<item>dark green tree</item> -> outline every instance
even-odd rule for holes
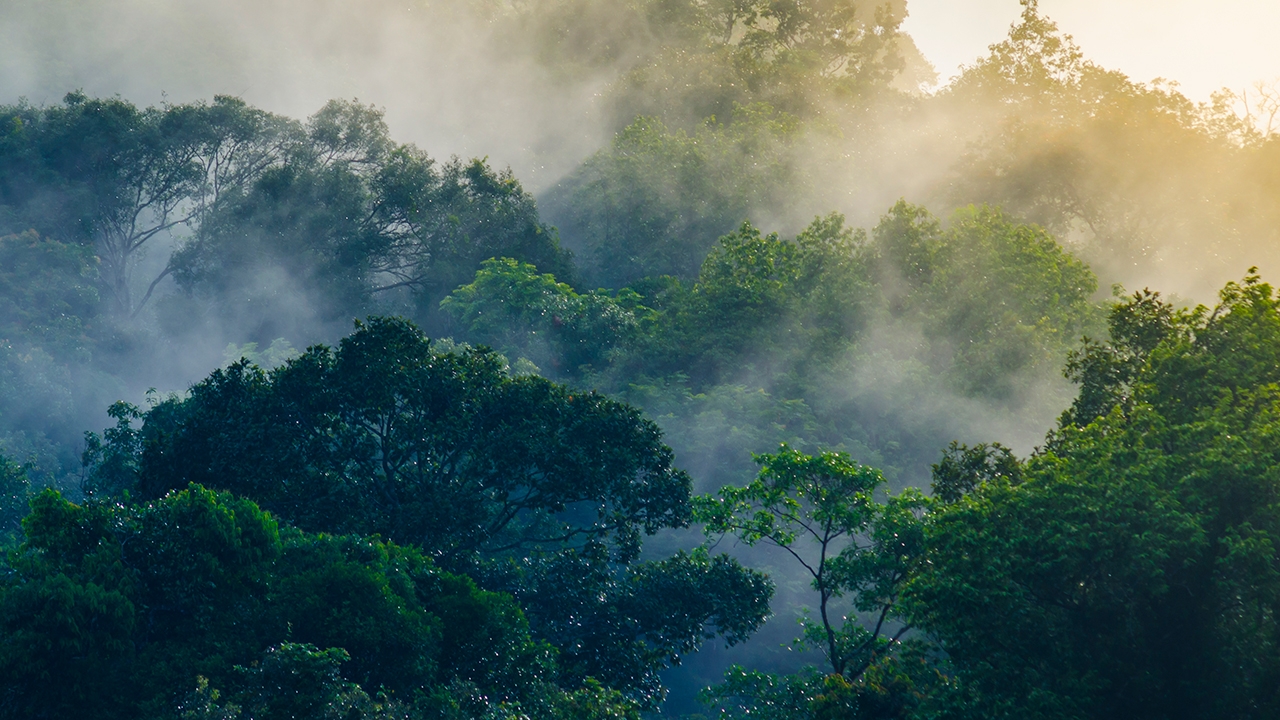
[[[909,615],[941,641],[966,692],[962,717],[1168,717],[1265,718],[1277,712],[1276,678],[1280,672],[1280,632],[1273,618],[1280,599],[1280,564],[1274,547],[1280,503],[1275,446],[1280,315],[1274,290],[1252,275],[1223,289],[1216,309],[1174,310],[1149,292],[1138,293],[1112,310],[1109,341],[1088,343],[1069,371],[1081,385],[1081,396],[1043,450],[1019,463],[1000,450],[955,448],[939,467],[939,495],[948,501],[926,523],[927,564],[906,588]]]
[[[28,505],[31,495],[31,484],[24,467],[17,464],[0,454],[0,541],[9,541],[21,536],[21,521],[28,511]]]
[[[404,710],[398,703],[374,702],[358,684],[345,680],[340,674],[340,665],[350,659],[346,652],[337,648],[321,650],[312,645],[287,642],[267,649],[260,660],[247,667],[236,666],[237,676],[232,681],[237,690],[227,693],[210,687],[206,678],[198,677],[196,690],[178,708],[181,720],[233,720],[241,717],[258,719],[291,718],[358,719],[404,717]]]
[[[441,352],[407,321],[373,318],[335,348],[316,346],[268,374],[243,362],[213,373],[184,399],[168,399],[144,413],[142,428],[133,431],[126,413],[109,438],[89,440],[90,485],[126,489],[138,498],[156,498],[194,482],[244,495],[306,530],[380,535],[424,550],[448,568],[475,576],[485,587],[512,593],[528,611],[534,632],[558,646],[567,678],[593,676],[650,704],[662,697],[657,671],[717,634],[732,642],[746,637],[767,615],[771,587],[766,579],[729,560],[698,555],[637,564],[642,535],[689,523],[690,480],[676,468],[656,426],[627,405],[532,376],[510,377],[491,351]],[[677,589],[686,602],[672,605],[663,598]],[[135,467],[134,484],[119,482]]]
[[[579,392],[534,376],[508,377],[493,352],[469,349],[457,354],[439,351],[407,321],[373,318],[333,349],[319,345],[268,374],[244,362],[216,372],[192,388],[189,398],[162,402],[145,414],[136,494],[153,498],[194,481],[256,498],[268,509],[308,530],[375,533],[450,557],[598,538],[609,538],[627,558],[634,553],[640,533],[687,522],[689,479],[676,469],[656,427],[631,408],[594,393]]]
[[[246,183],[279,157],[282,138],[288,134],[289,123],[222,96],[211,103],[141,109],[121,99],[97,100],[76,92],[67,95],[62,104],[42,109],[25,104],[0,108],[0,122],[6,129],[0,151],[0,234],[33,229],[54,241],[91,248],[98,258],[101,287],[111,315],[126,318],[135,316],[169,268],[165,267],[138,300],[134,277],[141,254],[163,236],[195,225],[223,193]]]
[[[1014,220],[997,209],[972,207],[957,211],[946,228],[922,208],[900,201],[882,218],[873,235],[872,251],[878,258],[879,279],[890,313],[903,321],[920,324],[933,345],[930,363],[947,374],[954,387],[967,394],[1006,398],[1016,392],[1029,371],[1057,368],[1082,336],[1101,325],[1102,310],[1091,298],[1097,288],[1097,278],[1087,265],[1063,249],[1044,228]]]
[[[280,336],[299,336],[299,329],[283,325],[298,303],[307,304],[320,321],[346,320],[378,303],[396,304],[438,326],[437,304],[450,290],[469,280],[485,259],[501,255],[527,260],[565,277],[573,277],[567,253],[559,248],[555,231],[539,222],[536,204],[509,172],[495,172],[483,160],[436,162],[418,148],[392,142],[380,110],[353,102],[332,101],[309,119],[287,155],[213,209],[194,238],[173,259],[177,284],[189,295],[213,302],[220,316],[238,317],[264,343]]]
[[[6,714],[18,717],[168,717],[204,676],[252,717],[287,717],[283,706],[318,706],[382,692],[408,706],[433,702],[431,696],[459,683],[474,687],[497,703],[532,697],[557,679],[552,649],[530,638],[524,616],[508,595],[481,591],[469,579],[442,571],[419,550],[352,536],[311,535],[283,527],[251,502],[194,486],[147,505],[72,504],[49,490],[37,497],[25,522],[26,540],[12,559],[0,588],[0,693]]]

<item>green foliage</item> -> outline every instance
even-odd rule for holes
[[[838,674],[823,675],[810,666],[789,676],[746,670],[736,665],[727,672],[723,683],[708,688],[700,694],[700,700],[712,709],[719,720],[746,720],[750,718],[764,718],[772,720],[890,720],[921,717],[936,717],[948,711],[949,690],[946,679],[937,669],[938,661],[923,652],[919,644],[908,641],[902,651],[893,656],[886,657],[867,669],[859,680],[853,682]]]
[[[0,543],[12,540],[21,536],[21,519],[27,514],[29,501],[31,494],[31,485],[25,467],[18,465],[8,458],[0,454]]]
[[[720,718],[905,718],[934,708],[932,698],[945,694],[946,684],[933,643],[915,638],[902,639],[912,627],[899,602],[904,585],[928,563],[924,545],[925,515],[932,503],[915,489],[878,500],[885,479],[876,470],[853,462],[847,455],[831,452],[810,456],[783,446],[777,454],[754,456],[761,467],[758,479],[743,488],[724,487],[717,496],[701,496],[696,503],[696,514],[711,535],[730,533],[750,545],[765,543],[783,549],[807,572],[818,595],[819,622],[805,618],[804,632],[796,645],[821,649],[831,668],[825,676],[811,667],[785,677],[734,666],[722,682],[702,692],[701,702],[712,707]],[[837,617],[837,601],[844,596],[860,615]]]
[[[89,416],[124,394],[125,378],[150,364],[130,355],[140,351],[138,327],[132,322],[169,269],[163,257],[143,264],[143,257],[156,245],[195,226],[211,204],[269,163],[283,130],[280,120],[224,96],[207,103],[140,109],[121,99],[98,100],[73,92],[56,105],[36,108],[24,102],[0,108],[0,303],[0,442],[7,452],[33,463],[33,478],[71,490],[78,441]]]
[[[1274,616],[1280,570],[1271,539],[1278,532],[1274,445],[1280,306],[1271,287],[1252,276],[1224,288],[1218,308],[1175,312],[1150,293],[1139,293],[1112,310],[1110,342],[1085,345],[1086,358],[1073,372],[1082,385],[1081,399],[1042,451],[1016,466],[998,453],[994,462],[945,462],[939,468],[947,486],[968,491],[930,517],[926,533],[929,563],[907,588],[911,616],[939,637],[970,694],[969,713],[976,717],[1096,717],[1100,713],[1131,717],[1268,717],[1277,710],[1274,677],[1280,665]]]
[[[150,296],[153,282],[142,299],[137,299],[133,275],[142,253],[155,238],[197,221],[221,193],[246,182],[273,157],[281,135],[288,134],[287,123],[230,98],[218,97],[215,102],[141,109],[121,99],[99,100],[77,92],[68,94],[60,105],[40,109],[24,104],[0,108],[0,124],[9,129],[0,146],[0,234],[31,229],[55,241],[92,249],[98,258],[102,289],[113,316],[132,317]]]
[[[539,275],[535,266],[509,258],[495,258],[484,262],[472,283],[459,287],[441,302],[441,308],[465,328],[468,337],[509,354],[517,354],[544,368],[550,376],[574,376],[595,368],[606,368],[618,351],[633,341],[651,312],[640,304],[640,296],[628,288],[613,294],[602,290],[580,294],[548,273]]]
[[[396,718],[393,709],[374,703],[359,685],[343,680],[338,667],[349,658],[343,650],[334,648],[322,651],[311,645],[286,642],[266,650],[261,660],[248,667],[235,667],[241,676],[235,679],[239,689],[224,703],[220,703],[224,693],[209,687],[207,679],[199,677],[196,691],[178,708],[182,720],[231,720],[235,718]]]
[[[821,649],[835,674],[856,680],[885,654],[892,653],[907,630],[897,604],[902,585],[922,558],[923,528],[919,518],[928,505],[925,497],[912,489],[879,503],[874,495],[886,482],[878,470],[856,464],[846,454],[826,452],[812,457],[782,445],[778,453],[754,456],[761,469],[757,479],[743,488],[724,487],[717,496],[700,496],[695,502],[695,517],[705,524],[708,535],[732,534],[748,544],[766,543],[783,549],[806,570],[818,595],[819,623],[807,623],[802,642]],[[855,610],[873,615],[872,626],[869,630],[857,618],[838,623],[832,601],[848,595]]]
[[[98,315],[98,263],[91,248],[41,237],[31,230],[17,235],[0,237],[0,450],[28,465],[32,479],[42,483],[65,485],[75,463],[73,446],[82,431],[80,424],[87,405],[98,411],[118,384],[93,367],[94,353],[106,333]]]
[[[921,324],[941,359],[956,388],[968,394],[999,396],[1012,394],[1022,370],[1058,366],[1068,349],[1100,322],[1098,308],[1090,301],[1098,281],[1088,266],[1065,251],[1043,228],[1014,221],[999,211],[984,207],[957,211],[946,230],[924,210],[900,201],[881,221],[875,232],[875,248],[879,255],[891,313]]]
[[[997,443],[986,444],[982,443],[971,447],[952,442],[944,452],[940,461],[933,466],[932,497],[942,503],[955,503],[983,482],[1007,482],[1017,485],[1021,480],[1022,465],[1009,449]]]
[[[1108,413],[1115,406],[1127,403],[1131,385],[1147,356],[1159,343],[1175,333],[1190,320],[1186,311],[1179,312],[1159,299],[1158,293],[1145,290],[1134,294],[1128,301],[1114,304],[1108,316],[1109,340],[1103,343],[1086,339],[1082,347],[1070,353],[1064,372],[1068,378],[1080,385],[1079,395],[1063,416],[1061,424],[1083,426]]]
[[[681,657],[697,649],[704,641],[722,635],[730,646],[747,638],[766,618],[774,586],[763,573],[745,570],[738,562],[724,555],[713,557],[701,550],[617,569],[609,565],[605,548],[597,544],[538,561],[496,564],[482,568],[484,585],[510,590],[528,614],[536,634],[551,639],[560,650],[561,672],[568,683],[577,684],[592,676],[614,688],[623,689],[644,707],[653,708],[664,694],[655,668],[677,664]]]
[[[162,716],[177,706],[190,717],[291,717],[351,708],[375,712],[368,692],[384,693],[405,705],[425,700],[424,691],[466,681],[496,699],[519,700],[537,684],[555,678],[551,649],[530,639],[524,617],[508,596],[481,591],[468,579],[441,571],[419,551],[352,536],[312,535],[278,527],[274,519],[249,502],[194,486],[144,506],[73,505],[49,490],[38,496],[24,525],[27,536],[0,588],[0,660],[6,704],[22,717],[76,717]],[[199,676],[210,679],[184,700]]]
[[[11,341],[33,341],[64,358],[83,353],[87,344],[86,325],[92,322],[98,310],[98,293],[96,287],[96,261],[90,248],[39,237],[33,230],[0,239],[0,336]]]
[[[811,707],[822,683],[822,675],[811,667],[791,675],[779,676],[734,666],[726,673],[724,682],[706,689],[700,695],[700,701],[716,710],[716,716],[723,719],[757,717],[767,720],[793,720],[809,716]]]
[[[140,109],[123,100],[97,100],[72,92],[57,107],[37,108],[24,104],[0,108],[0,126],[10,129],[0,144],[0,236],[32,229],[50,240],[27,250],[48,256],[41,264],[56,269],[76,259],[61,244],[96,255],[96,267],[78,272],[80,288],[51,284],[41,294],[65,305],[70,291],[79,294],[77,312],[62,322],[91,317],[99,302],[85,292],[99,288],[115,319],[134,317],[151,297],[161,279],[173,273],[183,289],[226,304],[222,314],[245,311],[245,302],[281,301],[280,273],[330,304],[320,316],[345,315],[371,301],[370,295],[405,286],[427,293],[429,314],[447,290],[463,282],[486,257],[503,254],[530,260],[567,277],[571,269],[551,230],[539,223],[534,203],[510,174],[494,172],[481,160],[437,164],[416,148],[391,142],[380,110],[351,102],[331,101],[304,125],[248,106],[242,101],[220,95],[211,102]],[[134,277],[143,253],[158,238],[185,230],[194,237],[140,285]],[[52,252],[67,256],[53,263]]]
[[[630,720],[639,720],[641,714],[639,706],[620,692],[609,688],[590,678],[580,688],[569,692],[546,683],[527,698],[520,701],[493,702],[472,687],[464,684],[451,687],[448,692],[437,696],[427,707],[426,716],[454,720],[470,720],[477,717],[486,720]]]
[[[380,535],[428,553],[450,569],[470,573],[486,588],[511,592],[528,612],[534,632],[560,648],[564,676],[576,684],[594,676],[650,706],[662,697],[657,672],[717,634],[735,643],[764,621],[772,588],[765,578],[724,557],[682,556],[637,564],[642,535],[689,523],[690,478],[674,468],[658,427],[627,405],[532,376],[510,377],[491,350],[441,351],[404,319],[371,318],[335,349],[317,345],[269,373],[243,362],[216,371],[183,398],[171,397],[142,414],[142,428],[133,428],[137,409],[117,405],[118,427],[88,441],[88,476],[92,490],[105,497],[127,491],[139,499],[160,497],[194,482],[248,496],[288,521],[310,531]],[[479,644],[450,644],[456,627],[479,633],[487,626],[483,618],[468,618],[468,623],[444,626],[440,647],[458,664],[469,659],[510,681],[538,663],[492,637]],[[346,588],[340,557],[316,558],[310,566],[328,568],[290,601],[302,608],[332,604],[318,588]],[[372,631],[339,636],[324,627],[325,647],[342,647],[352,654],[352,668],[364,668],[360,644],[374,641]],[[399,667],[410,667],[413,654],[403,650]],[[462,679],[489,688],[489,679],[469,676]],[[684,603],[658,600],[678,590]],[[361,627],[355,616],[344,626]]]
[[[904,2],[872,7],[847,1],[773,3],[756,0],[711,0],[707,2],[640,3],[640,22],[656,36],[656,43],[611,90],[616,116],[629,119],[645,113],[687,122],[711,116],[727,117],[732,106],[764,101],[795,115],[811,116],[820,114],[828,102],[856,108],[857,101],[884,94],[900,76],[908,89],[930,74],[914,46],[897,31],[906,14]]]
[[[731,378],[751,364],[779,365],[810,356],[827,358],[849,345],[870,316],[871,287],[861,249],[861,236],[845,228],[841,216],[818,218],[792,241],[783,240],[776,234],[764,235],[748,223],[721,238],[703,262],[696,281],[688,286],[667,277],[636,283],[654,314],[642,319],[641,329],[646,331],[614,357],[615,372],[602,381],[630,382],[634,379],[680,373],[702,388]]]
[[[929,457],[954,437],[955,428],[929,413],[951,414],[955,395],[1021,413],[1029,408],[1047,420],[1068,397],[1067,390],[1047,398],[1035,396],[1080,336],[1101,325],[1102,311],[1091,298],[1096,281],[1088,267],[1064,251],[1046,232],[985,208],[960,212],[946,229],[923,208],[900,202],[885,215],[872,238],[847,228],[839,214],[818,218],[791,241],[746,225],[718,240],[692,284],[667,277],[647,278],[618,293],[614,304],[601,292],[584,295],[513,261],[493,262],[444,304],[466,323],[468,340],[494,344],[512,354],[535,358],[545,373],[612,391],[645,409],[662,424],[685,465],[707,484],[741,481],[750,475],[749,451],[781,442],[841,448],[874,461],[896,479],[899,473],[927,478]],[[582,347],[592,349],[592,363],[571,367]],[[893,389],[879,386],[886,374]]]
[[[87,471],[82,482],[82,489],[86,495],[118,498],[125,497],[137,485],[139,476],[139,460],[142,449],[142,436],[132,423],[142,417],[141,411],[134,405],[118,400],[107,409],[108,416],[116,420],[116,427],[104,429],[101,435],[86,431],[84,441],[85,447],[81,460],[83,466]]]
[[[797,127],[794,119],[763,104],[734,108],[731,122],[725,126],[712,118],[691,133],[670,129],[656,118],[640,117],[617,135],[609,147],[596,153],[550,192],[545,203],[546,214],[563,232],[567,244],[580,254],[584,273],[590,280],[615,288],[645,277],[666,275],[691,279],[716,239],[755,213],[782,211],[799,178],[793,171],[789,148]]]
[[[540,223],[534,201],[509,172],[495,172],[482,160],[437,162],[415,147],[392,142],[380,110],[350,102],[331,101],[307,122],[280,161],[267,168],[237,193],[229,193],[213,210],[194,239],[174,256],[173,267],[178,284],[188,295],[213,302],[222,316],[262,316],[264,305],[273,319],[283,323],[290,307],[304,302],[322,322],[348,316],[399,290],[405,309],[426,311],[425,319],[439,321],[433,314],[442,296],[471,276],[487,257],[507,255],[534,262],[567,277],[572,271],[567,254],[558,247],[555,231]],[[298,336],[298,328],[279,325],[265,337]]]
[[[869,319],[872,290],[861,249],[863,236],[844,227],[842,217],[835,215],[817,219],[790,243],[773,234],[765,236],[748,224],[721,238],[704,263],[685,306],[674,313],[672,333],[687,354],[696,354],[690,368],[711,373],[710,377],[722,377],[753,356],[796,355],[842,347],[842,342],[853,340]]]
[[[641,716],[635,704],[627,701],[622,694],[615,690],[609,690],[597,682],[588,680],[582,688],[570,693],[558,694],[552,697],[545,715],[529,714],[534,717],[546,717],[550,720],[639,720]]]
[[[767,577],[699,550],[641,563],[640,536],[704,518],[714,531],[783,547],[812,578],[821,606],[800,644],[822,648],[835,672],[777,675],[738,669],[705,695],[722,717],[1273,717],[1277,711],[1276,409],[1277,299],[1254,275],[1225,289],[1218,308],[1180,310],[1146,290],[1101,311],[1093,271],[1053,238],[1117,279],[1194,264],[1197,278],[1268,259],[1278,223],[1276,144],[1254,116],[1236,117],[1226,94],[1198,107],[1166,84],[1141,85],[1092,64],[1030,1],[1008,37],[940,93],[911,99],[913,47],[897,30],[906,6],[740,0],[536,0],[484,11],[507,21],[561,80],[588,77],[618,135],[549,194],[544,205],[584,264],[576,269],[516,178],[479,160],[439,162],[391,139],[379,109],[335,100],[303,124],[228,99],[147,109],[72,93],[54,107],[0,107],[0,450],[0,520],[7,539],[27,538],[0,577],[0,714],[28,717],[636,717],[663,696],[658,673],[715,636],[737,643],[762,623],[773,588]],[[1080,392],[1044,446],[1024,462],[1001,444],[949,445],[933,469],[933,497],[883,494],[884,478],[838,453],[764,455],[756,482],[696,501],[654,423],[608,397],[531,376],[530,369],[630,399],[663,425],[683,465],[704,483],[745,480],[747,451],[787,442],[802,450],[837,448],[882,467],[896,488],[956,436],[1063,407],[1038,385],[1063,359]],[[127,394],[103,369],[145,388],[145,352],[195,354],[191,338],[225,325],[237,363],[145,411],[123,402],[109,408],[116,427],[85,438],[84,506],[39,494],[20,534],[32,485],[70,485],[67,468],[87,411]],[[907,192],[936,206],[969,205],[943,220],[901,201],[867,238],[827,215],[792,239],[762,232],[744,218],[794,228],[812,209],[884,202],[902,168],[935,169]],[[372,320],[335,348],[288,349],[370,309],[403,313],[516,358],[517,378],[495,352],[426,339],[403,321]],[[169,275],[181,289],[159,312],[159,342],[141,351],[140,311]],[[189,485],[194,481],[249,498],[305,531],[280,528],[252,502]],[[176,237],[178,254],[143,265],[143,251]],[[574,290],[577,273],[618,290]]]
[[[872,241],[845,228],[838,214],[817,219],[791,242],[747,224],[721,238],[706,257],[694,283],[648,280],[635,285],[646,296],[619,295],[614,303],[602,293],[582,295],[513,261],[494,262],[445,302],[445,308],[465,321],[472,338],[533,355],[554,373],[586,355],[597,374],[610,363],[617,369],[599,380],[605,384],[683,372],[700,388],[734,378],[746,366],[781,374],[789,365],[810,383],[857,342],[863,330],[886,314],[888,323],[924,332],[930,343],[921,360],[945,373],[953,390],[969,395],[1006,399],[1025,389],[1026,376],[1055,368],[1081,335],[1100,324],[1100,311],[1091,299],[1097,281],[1087,266],[1064,251],[1042,228],[1015,222],[995,210],[971,208],[957,213],[946,230],[925,210],[900,202],[880,221]],[[632,321],[640,301],[655,311]]]
[[[242,493],[305,529],[379,534],[457,559],[480,549],[489,552],[596,537],[613,538],[621,555],[631,556],[641,533],[688,522],[688,477],[674,468],[657,428],[631,408],[593,393],[580,393],[533,376],[508,377],[492,352],[470,349],[458,354],[435,352],[430,341],[407,321],[373,318],[334,349],[317,345],[269,374],[242,362],[217,371],[192,389],[188,398],[163,401],[143,417],[138,495],[153,498],[193,481]],[[104,447],[125,456],[138,450],[121,431],[119,442]],[[576,515],[561,515],[571,505],[578,509]]]

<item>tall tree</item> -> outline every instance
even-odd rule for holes
[[[132,322],[173,268],[166,243],[180,243],[224,197],[277,161],[293,137],[292,123],[221,95],[212,101],[140,109],[121,99],[91,99],[74,92],[59,105],[37,108],[24,103],[0,108],[6,130],[0,141],[0,360],[0,440],[7,451],[32,463],[34,479],[68,488],[84,418],[124,393],[122,376],[146,364],[129,355],[141,351],[141,326]]]
[[[62,104],[42,109],[23,104],[0,109],[7,132],[0,146],[0,201],[8,210],[0,216],[7,231],[19,232],[31,229],[60,242],[92,247],[100,259],[102,285],[112,314],[127,318],[138,314],[159,278],[151,279],[146,295],[137,299],[134,275],[141,255],[160,237],[194,227],[196,222],[228,187],[244,183],[277,158],[289,122],[249,108],[236,99],[219,97],[214,102],[141,109],[121,99],[92,99],[79,92],[67,94]]]
[[[116,410],[120,424],[104,440],[90,439],[88,487],[92,494],[130,491],[135,498],[155,498],[194,482],[251,497],[279,516],[309,531],[374,534],[423,549],[448,569],[473,575],[487,588],[512,593],[528,610],[534,632],[559,647],[566,672],[583,681],[590,675],[651,705],[663,695],[657,672],[712,636],[738,642],[764,621],[772,589],[766,578],[726,558],[684,554],[662,561],[638,562],[642,535],[689,524],[690,479],[676,467],[656,425],[625,404],[528,375],[510,377],[491,350],[440,351],[407,321],[373,318],[334,349],[318,345],[269,373],[242,362],[215,372],[183,399],[171,398],[146,411],[140,431],[133,431],[128,408]],[[681,594],[680,605],[660,600],[669,591]]]
[[[172,267],[179,285],[188,295],[213,302],[221,316],[240,319],[262,343],[283,335],[298,335],[286,324],[295,306],[306,305],[323,321],[345,320],[378,304],[396,306],[436,327],[440,322],[436,306],[448,291],[469,279],[484,260],[501,254],[532,262],[569,278],[573,275],[567,253],[559,248],[555,231],[539,221],[536,204],[509,172],[496,172],[481,160],[437,162],[415,147],[392,142],[381,111],[355,102],[332,101],[309,119],[287,156],[214,208],[192,240],[175,255]]]
[[[1176,310],[1149,293],[1138,293],[1113,311],[1109,341],[1087,344],[1070,372],[1081,382],[1081,397],[1043,449],[1021,463],[989,453],[957,450],[939,468],[945,502],[926,524],[927,564],[907,588],[908,608],[918,623],[940,639],[967,690],[969,717],[1168,717],[1263,718],[1277,713],[1280,635],[1275,618],[1280,598],[1280,562],[1274,545],[1280,502],[1275,445],[1280,314],[1274,289],[1252,276],[1224,288],[1217,307]]]
[[[419,717],[465,687],[499,702],[528,700],[555,688],[555,662],[550,647],[531,638],[525,618],[509,595],[481,591],[469,579],[440,570],[422,551],[362,537],[307,534],[285,527],[250,501],[193,486],[146,505],[70,503],[51,490],[38,495],[24,524],[27,539],[12,556],[0,587],[0,693],[6,715],[29,717],[171,717],[203,677],[258,718],[259,706],[353,705],[371,711],[370,694]]]
[[[928,503],[923,495],[909,490],[882,503],[874,498],[885,482],[879,471],[853,462],[846,454],[826,452],[812,457],[784,446],[777,453],[754,456],[761,469],[758,479],[743,488],[724,487],[717,496],[698,497],[696,515],[709,535],[733,534],[750,545],[761,543],[780,548],[806,571],[817,594],[818,619],[806,624],[804,641],[823,651],[833,673],[855,680],[886,654],[892,653],[908,629],[898,601],[904,584],[922,560],[923,528],[920,519]],[[856,610],[872,614],[869,628],[858,619],[837,615],[836,602],[847,595]]]
[[[885,480],[878,470],[852,462],[847,454],[826,452],[812,457],[784,446],[777,453],[754,456],[761,469],[757,479],[745,487],[723,487],[717,495],[698,497],[696,514],[709,536],[732,534],[750,545],[763,544],[779,548],[804,570],[816,592],[818,619],[805,616],[799,646],[819,649],[827,661],[826,673],[807,671],[784,678],[734,667],[722,683],[703,692],[704,701],[718,709],[722,718],[779,717],[809,718],[838,717],[860,718],[903,717],[920,705],[920,697],[937,684],[938,674],[921,655],[921,643],[902,641],[912,627],[900,600],[907,583],[926,562],[923,519],[931,501],[914,488],[879,501]]]

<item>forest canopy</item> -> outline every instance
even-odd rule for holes
[[[1194,103],[1167,82],[1142,83],[1094,63],[1030,0],[1004,40],[943,85],[902,28],[908,4],[817,0],[537,0],[423,6],[406,29],[426,45],[438,26],[475,32],[463,77],[501,67],[548,94],[557,130],[530,152],[555,154],[541,176],[478,156],[441,157],[401,138],[382,107],[336,98],[301,120],[225,95],[148,106],[60,87],[56,103],[4,98],[0,124],[0,718],[381,718],[587,720],[649,716],[837,720],[973,718],[1271,718],[1280,713],[1279,459],[1280,296],[1263,278],[1275,269],[1280,183],[1275,86]]]

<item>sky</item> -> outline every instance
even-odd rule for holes
[[[1225,86],[1237,91],[1251,87],[1254,82],[1280,80],[1280,0],[1040,0],[1040,11],[1076,40],[1087,58],[1101,66],[1121,71],[1139,82],[1160,78],[1176,81],[1191,100],[1207,100],[1211,93]],[[909,17],[902,28],[911,35],[944,82],[962,66],[985,54],[988,45],[1001,41],[1022,10],[1017,0],[908,0]]]

